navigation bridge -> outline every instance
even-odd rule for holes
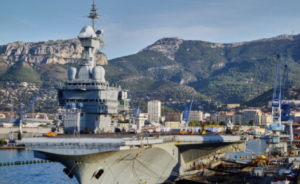
[[[245,149],[245,143],[240,140],[240,136],[222,135],[167,135],[151,137],[143,137],[142,135],[134,137],[128,137],[128,134],[113,134],[109,136],[118,136],[115,138],[107,138],[109,134],[82,134],[80,138],[69,135],[63,135],[52,138],[43,137],[39,138],[25,138],[18,142],[18,144],[25,144],[26,148],[34,151],[35,157],[54,161],[62,163],[70,173],[74,175],[80,183],[137,183],[137,181],[151,183],[162,183],[168,181],[173,181],[180,176],[190,174],[195,172],[199,172],[199,168],[208,167],[213,163],[219,161],[226,153],[233,152],[243,152]]]

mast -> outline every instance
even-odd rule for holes
[[[95,1],[96,0],[93,0],[93,3],[91,11],[89,15],[88,14],[88,18],[92,19],[92,26],[94,30],[95,31],[96,31],[95,24],[95,20],[99,18],[100,16],[97,12]]]

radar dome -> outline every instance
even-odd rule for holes
[[[89,80],[90,76],[89,78],[90,74],[90,70],[88,66],[82,66],[79,71],[78,76],[79,79],[84,80]]]
[[[69,107],[71,108],[69,109],[75,109],[76,107],[75,103],[71,103]]]
[[[72,80],[75,79],[76,74],[77,70],[77,69],[73,67],[69,67],[68,72],[67,70],[68,76],[68,80]]]
[[[105,71],[103,67],[99,66],[95,66],[92,71],[92,75],[94,80],[99,80],[97,81],[105,82]]]
[[[83,106],[83,102],[82,104],[81,102],[77,104],[77,107],[81,109]]]
[[[81,29],[83,30],[81,30],[79,35],[77,36],[80,38],[86,38],[97,37],[92,27],[88,26],[86,26]]]

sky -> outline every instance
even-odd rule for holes
[[[128,55],[134,54],[162,38],[169,37],[176,37],[187,40],[200,40],[221,43],[227,43],[249,41],[277,36],[283,34],[300,34],[300,1],[294,0],[179,0],[96,0],[96,4],[99,14],[104,15],[96,21],[96,29],[103,29],[104,33],[103,37],[105,45],[102,51],[111,59]],[[0,2],[0,45],[6,44],[17,41],[30,42],[49,41],[47,40],[69,39],[77,37],[82,27],[87,25],[91,25],[91,20],[84,16],[89,14],[92,4],[92,0],[18,0],[5,0]]]

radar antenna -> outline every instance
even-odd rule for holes
[[[94,31],[96,31],[95,24],[95,20],[99,18],[100,16],[97,12],[95,1],[96,0],[93,0],[93,3],[92,8],[90,13],[87,17],[91,19],[92,19],[92,24]]]

